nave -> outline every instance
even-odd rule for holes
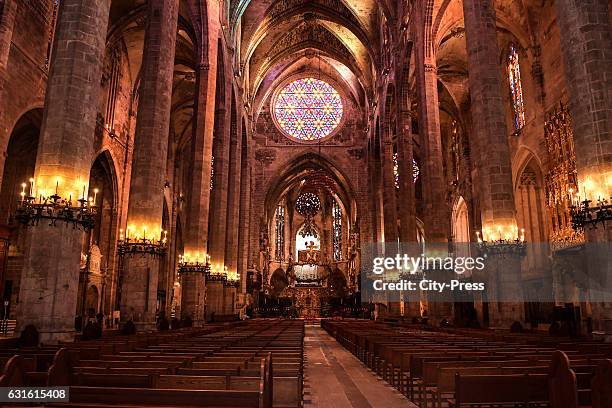
[[[306,327],[305,342],[304,393],[304,407],[333,408],[373,408],[416,407],[407,398],[366,368],[361,362],[320,327]]]
[[[612,393],[612,345],[591,339],[554,338],[540,333],[447,328],[379,322],[354,319],[321,321],[305,328],[305,320],[255,319],[251,321],[211,324],[203,328],[191,328],[127,336],[122,335],[106,336],[101,339],[39,347],[20,347],[3,340],[0,356],[4,368],[0,377],[0,387],[69,386],[70,402],[44,404],[50,407],[231,407],[235,408],[344,407],[413,407],[430,408],[493,406],[513,407],[536,406],[555,408],[610,408]]]

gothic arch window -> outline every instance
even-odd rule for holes
[[[333,241],[334,261],[342,261],[342,243],[343,239],[342,228],[343,227],[342,220],[343,214],[342,209],[338,203],[335,200],[332,209],[333,231]]]
[[[515,130],[521,130],[525,125],[525,111],[523,93],[521,75],[519,56],[517,48],[515,44],[511,43],[509,49],[507,64],[508,75],[512,100]]]
[[[310,142],[319,140],[330,136],[339,126],[343,117],[344,109],[341,96],[335,88],[326,82],[315,78],[302,78],[294,81],[285,86],[278,94],[273,104],[273,116],[278,126],[283,133],[296,140]]]
[[[281,261],[284,259],[285,233],[285,207],[279,203],[276,209],[275,214],[275,256],[276,260]]]

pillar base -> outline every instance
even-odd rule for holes
[[[160,264],[161,258],[152,254],[124,254],[122,291],[121,294],[121,322],[132,320],[138,331],[149,330],[154,330],[156,326],[155,318],[157,301],[157,292]]]
[[[20,301],[17,308],[17,333],[21,332],[25,327],[31,324],[35,327],[39,334],[40,341],[47,343],[56,343],[60,340],[65,341],[73,341],[79,281],[79,268],[81,247],[83,232],[73,228],[59,221],[55,227],[44,223],[27,228],[26,247],[24,258],[24,265],[21,276],[19,297]]]

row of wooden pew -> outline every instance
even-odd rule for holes
[[[299,320],[257,319],[244,322],[209,325],[204,328],[184,329],[176,332],[154,333],[96,341],[64,344],[57,350],[42,348],[35,350],[10,350],[19,354],[7,360],[0,382],[0,386],[39,385],[70,385],[70,403],[44,404],[53,407],[108,407],[112,406],[141,407],[181,406],[196,407],[300,407],[302,401],[304,324]],[[50,353],[54,353],[49,366],[44,371]]]
[[[523,406],[550,406],[554,408],[574,408],[581,407],[612,408],[612,344],[589,341],[555,340],[544,337],[482,331],[429,329],[424,330],[420,327],[395,327],[385,324],[359,320],[345,321],[323,321],[322,326],[341,344],[359,358],[371,369],[421,407],[465,407],[491,405],[518,407]]]

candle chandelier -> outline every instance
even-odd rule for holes
[[[185,255],[179,255],[178,270],[179,274],[188,273],[201,273],[208,276],[211,272],[210,257],[208,254],[205,257],[204,263],[200,261],[199,256],[196,256],[196,261],[189,260]]]
[[[498,227],[496,234],[489,231],[489,228],[485,228],[483,232],[477,231],[478,247],[483,253],[491,255],[513,255],[524,256],[526,252],[525,230],[521,228],[520,233],[518,227],[509,228],[505,229],[511,232],[506,231],[505,234],[503,227]]]
[[[314,220],[314,216],[321,210],[321,203],[318,195],[312,192],[307,191],[301,193],[296,201],[295,207],[297,212],[305,217],[304,224],[300,230],[300,234],[302,237],[306,237],[310,236],[316,238],[318,236]]]
[[[228,272],[226,267],[226,279],[224,282],[225,285],[229,287],[238,287],[240,283],[240,279],[237,273],[235,272]]]
[[[218,281],[223,282],[225,283],[228,279],[228,270],[227,266],[224,266],[218,265],[215,267],[211,267],[206,275],[207,282],[208,281]]]
[[[97,210],[96,202],[98,190],[94,190],[95,196],[87,198],[85,194],[85,185],[83,188],[83,193],[80,199],[73,203],[72,193],[67,200],[59,195],[59,178],[56,182],[55,193],[47,197],[44,193],[38,194],[38,198],[34,192],[34,178],[29,179],[29,188],[26,194],[27,183],[23,183],[19,201],[15,213],[15,218],[22,224],[26,226],[38,226],[41,220],[48,220],[50,226],[56,226],[58,221],[64,222],[68,224],[72,224],[74,228],[83,228],[87,230],[92,229],[95,225]]]
[[[153,237],[147,237],[146,232],[146,228],[144,228],[142,237],[130,237],[129,228],[126,232],[125,238],[123,235],[123,231],[120,229],[120,239],[118,242],[118,254],[121,256],[139,254],[155,256],[164,256],[167,251],[167,231],[160,231],[160,235],[159,238]]]
[[[599,198],[596,204],[591,200],[586,199],[582,201],[578,199],[574,204],[570,206],[570,212],[572,220],[572,226],[575,231],[582,231],[586,225],[595,230],[600,223],[605,229],[606,225],[606,222],[612,220],[612,197],[609,198],[611,199]]]

